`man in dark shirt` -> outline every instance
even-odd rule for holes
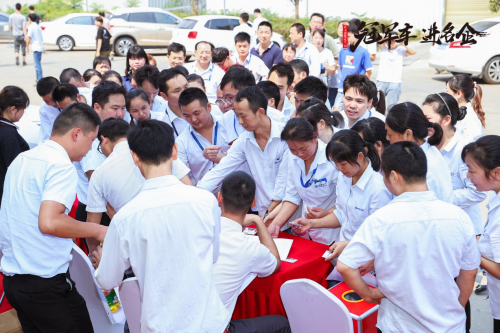
[[[98,29],[96,38],[97,42],[96,52],[95,57],[101,56],[105,56],[109,57],[110,55],[111,50],[110,43],[111,36],[106,28],[104,28],[103,23],[104,22],[102,17],[99,16],[95,18],[94,23]]]
[[[36,14],[37,18],[34,22],[38,24],[42,21],[41,20],[40,16],[36,13],[35,13],[35,9],[33,5],[30,5],[29,8],[29,13],[26,17],[28,21],[28,18],[29,14],[35,14]]]
[[[283,61],[282,50],[278,46],[271,42],[271,38],[273,33],[272,29],[272,25],[268,21],[264,21],[259,24],[258,28],[257,33],[259,44],[252,48],[250,53],[256,56],[262,60],[266,65],[270,69],[274,65],[278,63]]]

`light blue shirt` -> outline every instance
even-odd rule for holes
[[[480,263],[475,234],[470,218],[460,208],[437,199],[433,191],[406,192],[393,199],[389,204],[367,217],[341,255],[338,260],[350,267],[356,269],[374,259],[374,264],[380,291],[385,295],[379,308],[377,326],[382,332],[464,332],[466,318],[464,309],[458,301],[460,291],[454,279],[459,275],[461,269],[466,270],[476,269]]]
[[[44,142],[49,139],[51,135],[54,122],[58,115],[60,114],[61,110],[58,109],[44,103],[39,109],[39,114],[41,123],[40,124],[40,129],[39,144]]]
[[[437,199],[453,204],[454,203],[453,194],[453,188],[450,176],[450,170],[447,163],[444,158],[436,147],[432,146],[429,143],[425,142],[420,146],[423,150],[427,159],[427,168],[428,168],[426,177],[428,189],[435,192]]]
[[[160,96],[155,96],[155,98],[153,100],[153,104],[151,108],[151,112],[158,112],[165,113],[168,105],[168,102]]]
[[[286,95],[284,98],[283,106],[283,110],[282,111],[286,118],[286,120],[290,119],[290,118],[292,114],[296,109],[295,105],[293,105],[290,101]]]
[[[368,216],[389,203],[392,199],[392,195],[387,189],[385,185],[381,174],[372,169],[371,161],[365,171],[356,184],[352,185],[352,178],[343,175],[339,176],[337,184],[336,193],[337,197],[336,208],[333,212],[341,224],[339,239],[341,241],[351,240],[356,232]]]
[[[300,49],[297,48],[295,59],[299,59],[303,60],[308,64],[309,68],[309,76],[320,77],[321,68],[321,64],[320,55],[318,49],[312,44],[306,41],[305,42],[304,46]]]
[[[71,238],[61,238],[42,233],[39,228],[39,212],[42,201],[51,201],[59,203],[65,206],[65,213],[69,212],[75,199],[77,180],[77,173],[65,149],[56,142],[49,140],[35,148],[20,154],[12,163],[8,169],[5,180],[0,216],[0,249],[3,253],[1,264],[2,272],[7,275],[26,274],[47,278],[66,272],[72,257],[71,252],[73,244]]]
[[[451,179],[453,190],[453,203],[464,210],[468,214],[472,221],[476,234],[481,234],[483,230],[484,225],[480,203],[485,200],[487,196],[487,192],[479,192],[467,176],[468,168],[466,164],[462,161],[461,154],[463,149],[469,142],[456,133],[448,144],[444,148],[441,153],[447,163],[450,170]]]

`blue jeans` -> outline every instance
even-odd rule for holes
[[[38,81],[42,79],[43,77],[41,64],[41,60],[42,52],[34,51],[33,54],[34,58],[34,62],[36,71],[36,80]]]
[[[385,94],[386,100],[386,113],[395,105],[397,104],[402,91],[401,87],[401,83],[391,83],[389,82],[377,81],[377,88]]]

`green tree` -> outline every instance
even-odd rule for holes
[[[93,2],[90,7],[90,11],[93,12],[97,12],[104,11],[105,9],[104,5],[100,3]]]
[[[126,0],[125,6],[129,8],[134,7],[138,7],[140,4],[140,0]]]
[[[69,4],[73,10],[83,10],[83,1],[81,0],[68,0]]]
[[[492,13],[496,13],[500,11],[500,0],[490,0],[490,4],[489,7]]]

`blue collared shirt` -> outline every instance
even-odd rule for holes
[[[280,62],[284,61],[282,54],[282,51],[278,46],[271,42],[270,46],[264,51],[262,55],[259,54],[259,44],[252,48],[250,52],[251,54],[256,56],[262,60],[269,69],[274,65]]]

